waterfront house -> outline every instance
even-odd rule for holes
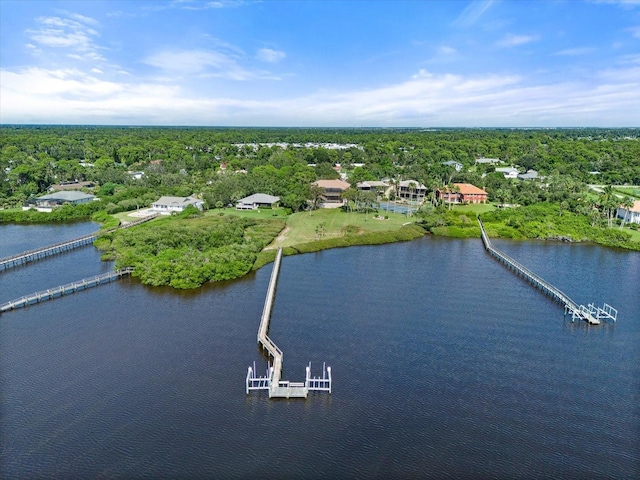
[[[53,208],[59,207],[65,204],[77,205],[91,202],[97,198],[93,195],[84,193],[85,192],[70,190],[66,190],[52,193],[28,200],[23,207],[23,211],[34,208],[38,211],[45,212],[51,212]]]
[[[350,188],[350,184],[346,181],[335,179],[330,180],[318,180],[312,184],[322,188],[322,202],[325,207],[339,206],[345,204],[342,195],[346,190]]]
[[[236,205],[236,209],[241,210],[254,210],[260,208],[276,208],[280,199],[280,197],[270,195],[261,193],[257,193],[244,198],[239,200]]]
[[[449,188],[442,189],[438,189],[436,193],[437,198],[446,203],[463,204],[470,204],[487,203],[487,192],[471,184],[465,183],[454,183],[455,188],[450,190]]]
[[[633,223],[640,224],[640,200],[636,200],[631,208],[628,209],[624,207],[620,206],[617,210],[617,216],[622,219],[626,219],[626,223]]]
[[[185,197],[163,196],[151,204],[150,213],[158,213],[162,215],[169,215],[173,213],[181,213],[187,206],[191,205],[200,210],[203,210],[204,202],[197,198],[191,196]]]

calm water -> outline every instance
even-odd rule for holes
[[[318,374],[324,360],[333,368],[334,394],[314,394],[306,401],[269,401],[265,394],[244,395],[246,368],[254,361],[264,370],[266,362],[256,345],[256,334],[271,266],[237,281],[188,292],[146,288],[131,278],[0,316],[1,478],[531,478],[638,478],[640,474],[640,253],[582,245],[496,241],[498,246],[580,302],[608,302],[620,310],[618,324],[595,327],[563,320],[562,309],[484,253],[480,240],[456,240],[426,237],[409,243],[341,249],[283,258],[270,335],[286,354],[283,378],[301,382],[309,360]],[[89,247],[0,274],[0,302],[111,268]],[[92,231],[93,225],[75,225],[44,237],[36,227],[28,227],[45,245],[70,232],[71,237]],[[17,244],[12,227],[0,227],[0,244]]]

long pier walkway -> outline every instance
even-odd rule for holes
[[[2,271],[30,262],[54,255],[62,253],[91,244],[97,239],[98,233],[95,233],[36,249],[27,251],[11,256],[0,259],[0,271]],[[129,223],[117,228],[122,229],[132,227],[156,218],[158,214],[155,214],[134,222]]]
[[[615,322],[617,318],[617,310],[605,303],[602,308],[590,304],[586,307],[583,305],[579,305],[560,290],[493,246],[487,235],[481,220],[477,218],[481,229],[482,241],[487,252],[510,269],[528,281],[534,286],[565,306],[565,315],[571,314],[573,320],[579,319],[587,321],[589,324],[596,325],[601,324],[600,319],[610,319]]]
[[[94,287],[114,281],[124,276],[130,275],[133,271],[133,267],[127,267],[119,270],[91,277],[43,291],[33,293],[5,303],[0,304],[0,314],[4,313],[8,311],[49,300],[78,291]]]
[[[16,255],[0,259],[0,271],[43,258],[75,249],[91,244],[98,237],[95,233],[58,243],[37,249],[26,251]]]
[[[269,398],[307,398],[309,391],[323,391],[331,393],[331,367],[323,366],[323,372],[322,377],[311,377],[311,362],[306,368],[305,382],[281,381],[283,362],[283,352],[268,336],[271,313],[275,296],[277,280],[278,279],[282,256],[282,248],[278,248],[269,283],[257,336],[257,341],[266,351],[273,360],[272,365],[268,368],[266,376],[256,376],[255,362],[253,367],[249,367],[246,379],[246,393],[255,390],[268,390]]]

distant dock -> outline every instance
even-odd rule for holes
[[[98,232],[91,234],[32,250],[27,251],[11,256],[0,259],[0,272],[24,264],[51,256],[59,254],[92,244],[98,238]],[[154,214],[137,221],[125,224],[117,228],[111,229],[110,231],[129,228],[151,220],[157,217],[159,214]]]
[[[0,314],[12,310],[43,302],[43,301],[50,300],[82,290],[94,287],[114,281],[124,276],[130,275],[133,271],[133,267],[127,267],[119,270],[87,278],[64,285],[38,292],[33,293],[5,303],[0,304]]]
[[[514,272],[555,300],[564,305],[565,315],[571,314],[573,320],[583,320],[592,325],[599,325],[602,319],[606,319],[616,321],[617,317],[617,310],[605,303],[602,308],[589,304],[585,307],[584,305],[579,305],[571,299],[563,292],[493,246],[487,235],[481,220],[477,218],[481,229],[482,241],[487,252]]]
[[[23,264],[68,251],[82,247],[91,244],[97,238],[97,234],[91,234],[67,241],[47,246],[42,248],[26,251],[16,255],[0,259],[0,271],[6,270]]]
[[[269,283],[257,336],[257,341],[274,361],[268,369],[265,376],[257,376],[255,365],[248,367],[246,382],[246,393],[256,390],[267,390],[270,398],[307,398],[309,391],[321,391],[331,393],[331,367],[323,366],[323,372],[322,377],[311,377],[311,363],[306,368],[305,382],[281,381],[283,362],[283,352],[268,336],[271,313],[275,296],[277,281],[279,274],[282,256],[282,248],[278,248]]]

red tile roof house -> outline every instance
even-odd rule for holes
[[[350,188],[350,184],[344,181],[335,179],[336,180],[319,180],[313,183],[324,190],[322,197],[323,205],[325,207],[329,207],[340,206],[344,204],[344,201],[342,197],[343,192]]]
[[[447,188],[440,190],[439,188],[436,194],[438,198],[442,200],[446,203],[465,204],[470,204],[487,203],[487,192],[471,184],[465,183],[456,183],[454,185],[458,191],[451,191]]]

